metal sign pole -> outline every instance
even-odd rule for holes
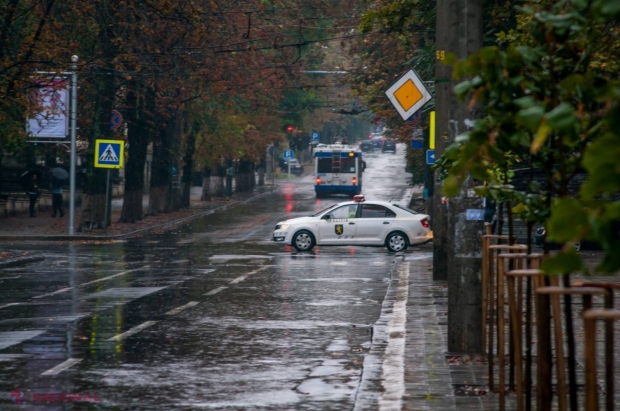
[[[73,63],[71,67],[73,71],[71,75],[71,145],[70,168],[70,188],[69,211],[69,230],[68,234],[71,236],[75,234],[74,220],[75,218],[75,197],[76,175],[76,140],[77,118],[77,63],[79,59],[77,55],[73,55],[71,59]]]
[[[109,224],[108,214],[109,210],[108,208],[110,193],[110,170],[108,167],[107,171],[106,194],[105,201],[104,222],[104,229],[108,229],[107,228]]]
[[[288,163],[288,177],[286,177],[290,179],[290,169],[291,163],[291,159],[289,156]]]

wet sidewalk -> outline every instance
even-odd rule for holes
[[[448,287],[446,281],[432,281],[432,245],[425,245],[418,248],[421,252],[407,252],[402,260],[397,262],[392,271],[392,282],[386,299],[394,301],[390,316],[392,323],[398,316],[398,301],[403,298],[402,282],[406,284],[406,319],[403,358],[404,391],[401,409],[424,411],[428,410],[445,411],[469,410],[476,411],[494,411],[499,409],[499,395],[495,392],[489,392],[488,367],[485,357],[478,355],[466,355],[447,352]],[[577,372],[578,385],[583,388],[584,374],[584,345],[585,335],[581,318],[582,308],[581,299],[576,298],[573,304],[573,325],[575,329]],[[611,283],[620,280],[620,272],[610,276],[573,274],[572,282]],[[598,370],[601,404],[604,404],[604,354],[598,357]],[[593,268],[603,255],[599,252],[582,252],[586,265]],[[506,396],[506,411],[517,410],[516,393],[510,390]],[[597,353],[604,353],[602,324],[599,324],[597,335]],[[390,349],[389,341],[394,338],[398,339],[400,335],[386,333],[387,345],[385,360],[395,351]],[[604,304],[603,296],[593,296],[594,308],[602,308]],[[389,381],[392,374],[383,367],[383,381]],[[383,382],[382,400],[387,401],[386,395],[389,391]],[[616,389],[614,398],[616,406],[620,406],[620,395]],[[580,388],[578,403],[583,406],[584,392]],[[614,369],[620,369],[620,358],[616,354]],[[620,306],[620,293],[616,293],[614,306]],[[536,409],[535,385],[533,391],[532,409]],[[558,409],[557,396],[553,395],[553,410]],[[493,369],[496,383],[499,373],[498,364]],[[615,378],[616,388],[620,382],[620,374],[616,373]],[[536,353],[535,337],[532,344],[532,352]],[[536,365],[534,362],[532,373],[535,381]],[[506,382],[509,381],[508,366],[506,366]],[[555,367],[553,373],[555,385]]]
[[[467,410],[478,411],[499,409],[499,399],[496,393],[490,393],[485,390],[478,392],[463,387],[486,387],[486,366],[469,362],[450,363],[453,356],[447,352],[447,324],[448,290],[446,281],[432,281],[432,243],[417,248],[415,253],[407,252],[401,261],[397,261],[392,271],[392,283],[385,299],[393,302],[393,306],[387,309],[389,322],[385,336],[387,342],[386,347],[377,347],[385,351],[384,364],[397,364],[402,360],[402,370],[392,370],[384,365],[380,384],[384,386],[379,399],[378,409],[396,409],[422,411],[456,411]],[[403,387],[401,405],[390,399],[391,385],[395,382]],[[399,320],[404,323],[405,336],[401,338],[397,328],[391,329]],[[514,396],[507,398],[507,410],[515,409]],[[407,303],[403,313],[399,313],[399,300]],[[394,374],[403,374],[402,381],[395,381]],[[397,389],[393,394],[399,394]]]
[[[256,187],[252,192],[235,193],[230,197],[214,198],[210,201],[201,201],[201,187],[192,187],[190,194],[190,207],[181,209],[175,212],[146,216],[142,220],[135,223],[119,223],[123,202],[123,198],[116,198],[112,200],[111,223],[107,229],[93,229],[87,232],[80,232],[78,227],[80,211],[80,207],[76,207],[75,227],[76,233],[74,237],[68,237],[69,212],[66,208],[64,217],[51,217],[52,210],[42,209],[35,218],[31,218],[26,214],[20,214],[6,218],[0,218],[0,241],[33,241],[56,240],[108,240],[127,238],[159,230],[164,231],[184,222],[219,210],[249,201],[256,197],[271,193],[275,188],[271,186]],[[143,208],[145,212],[148,208],[149,196],[145,195],[143,199]]]

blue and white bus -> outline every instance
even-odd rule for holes
[[[365,168],[365,163],[362,159],[362,153],[359,148],[344,144],[333,144],[329,145],[319,144],[314,151],[316,181],[315,186],[316,197],[319,198],[335,194],[344,194],[350,197],[361,193],[362,189],[362,174]]]

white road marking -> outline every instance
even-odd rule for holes
[[[76,364],[82,361],[82,359],[80,358],[70,358],[62,363],[46,371],[41,374],[43,376],[52,375],[56,375],[66,370]]]
[[[35,355],[31,354],[0,354],[0,362],[5,361],[14,361],[22,359],[31,358]]]
[[[148,268],[151,266],[147,265],[142,267],[130,270],[129,270],[119,273],[106,277],[91,281],[86,283],[80,284],[81,287],[93,284],[124,275],[129,273]]]
[[[129,270],[109,276],[78,285],[82,287],[100,282],[130,273],[136,271],[151,267],[147,265],[136,269]],[[69,291],[75,287],[68,287],[49,293],[33,297],[31,299],[38,299],[51,296]],[[5,306],[0,306],[1,309]]]
[[[214,295],[225,289],[229,288],[225,286],[221,286],[223,287],[219,287],[209,292],[204,294],[205,296],[209,296]]]
[[[46,332],[48,330],[28,330],[26,331],[0,331],[0,350],[20,343],[34,338]]]
[[[230,284],[236,284],[240,282],[245,280],[248,276],[247,275],[243,275],[243,276],[238,277],[230,282]]]
[[[145,329],[157,323],[157,321],[148,321],[146,322],[141,324],[133,328],[132,328],[125,332],[108,339],[105,341],[119,341],[124,339]]]
[[[7,304],[2,305],[1,304],[0,309],[16,305],[18,305],[21,303],[9,303]]]
[[[236,278],[229,283],[232,284],[236,284],[246,279],[250,276],[255,274],[268,268],[272,266],[268,265],[267,265],[259,268],[255,270]]]
[[[396,293],[396,299],[394,303],[392,317],[389,322],[387,332],[388,340],[384,360],[382,366],[382,384],[384,391],[379,399],[379,410],[384,411],[401,410],[403,396],[405,393],[404,368],[405,360],[404,356],[406,333],[405,327],[407,316],[406,306],[407,304],[410,267],[409,263],[404,263],[401,267],[399,273],[399,280]]]
[[[61,289],[54,292],[49,293],[33,297],[33,299],[37,299],[46,297],[62,293],[73,289],[73,287],[69,287],[67,288]]]
[[[207,274],[216,271],[215,269],[195,269],[194,272],[200,274]]]
[[[190,302],[184,305],[171,310],[165,313],[165,315],[175,315],[181,312],[198,304],[199,304],[199,302],[193,301]]]

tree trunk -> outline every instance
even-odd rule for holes
[[[211,168],[210,185],[210,190],[213,197],[225,197],[225,190],[224,183],[225,169],[220,162],[218,162],[213,164]]]
[[[172,119],[167,119],[163,127],[161,127],[157,136],[157,140],[153,144],[153,156],[151,178],[151,187],[149,199],[149,204],[148,215],[158,215],[159,213],[168,212],[169,208],[167,202],[168,198],[167,196],[169,187],[171,183],[171,174],[172,170],[171,153],[169,141],[169,136]]]
[[[211,174],[211,170],[208,166],[203,168],[202,186],[201,201],[211,201],[210,180]]]
[[[168,189],[168,185],[159,185],[157,186],[152,186],[149,197],[149,215],[157,215],[166,212],[166,206]]]
[[[180,206],[189,208],[191,201],[191,192],[193,172],[193,159],[195,148],[196,135],[193,130],[190,130],[187,137],[185,153],[183,161],[184,163],[181,187],[182,189],[181,201]]]
[[[255,164],[253,163],[250,164],[249,183],[249,188],[251,192],[255,187],[256,185],[256,183]]]
[[[262,161],[258,169],[258,186],[264,186],[265,182],[265,166],[264,161]]]
[[[236,192],[247,192],[251,190],[250,174],[252,173],[252,163],[246,160],[240,160],[239,163],[238,172],[236,176],[237,187],[236,188]]]
[[[93,123],[88,135],[89,145],[86,157],[88,163],[81,209],[78,225],[78,231],[88,230],[95,228],[103,227],[104,217],[106,186],[106,170],[101,168],[95,168],[93,160],[95,155],[95,139],[113,139],[113,132],[110,128],[110,114],[113,108],[114,99],[109,97],[115,95],[118,88],[112,75],[95,76],[95,91],[93,95]]]
[[[92,229],[103,228],[105,200],[105,192],[102,194],[83,194],[78,229],[79,232],[88,231]],[[104,188],[105,190],[105,184],[103,184]]]
[[[155,108],[152,102],[151,93],[147,92],[142,104],[139,103],[138,98],[137,82],[133,82],[130,87],[127,99],[128,108],[127,112],[128,130],[127,136],[129,145],[128,152],[129,154],[125,168],[125,188],[123,198],[123,205],[119,223],[134,223],[143,219],[144,215],[143,204],[144,182],[144,172],[149,141],[148,136],[150,134],[149,123],[147,119],[151,118],[152,112]]]

